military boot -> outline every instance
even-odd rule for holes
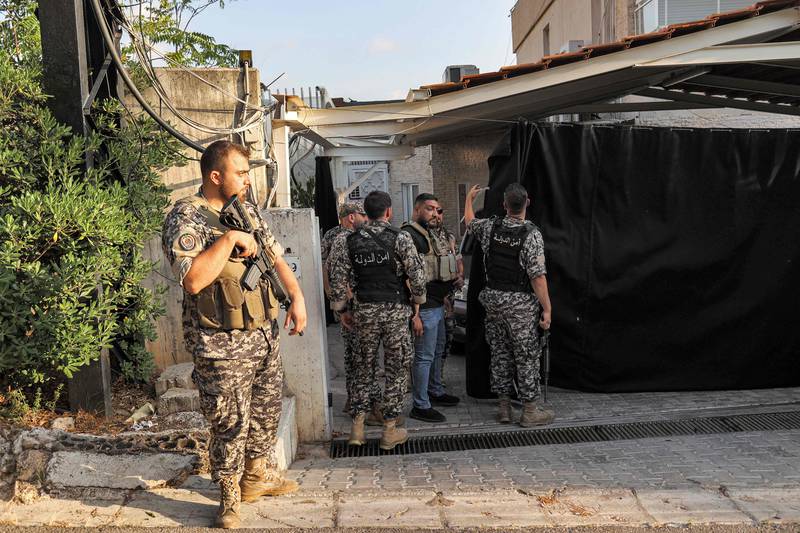
[[[234,529],[239,527],[240,523],[240,518],[239,514],[240,508],[240,489],[235,476],[228,476],[220,479],[219,482],[221,495],[220,500],[220,504],[215,521],[215,526],[220,528],[229,529]]]
[[[366,415],[365,413],[360,413],[352,418],[350,437],[349,436],[348,445],[353,446],[360,446],[366,444],[365,432],[364,427]]]
[[[522,415],[519,424],[523,427],[530,427],[544,425],[551,423],[554,418],[554,414],[552,411],[544,409],[538,406],[533,402],[525,402]]]
[[[368,426],[383,426],[383,419],[384,421],[382,410],[378,404],[374,404],[370,412],[366,414],[365,424]]]
[[[398,445],[405,443],[408,439],[408,434],[406,429],[397,427],[397,418],[393,419],[388,419],[384,421],[383,432],[379,447],[383,450],[392,450]]]
[[[384,420],[383,414],[380,405],[374,404],[372,409],[367,415],[364,423],[368,426],[383,426]],[[403,415],[399,415],[396,420],[397,420],[396,426],[400,427],[404,426],[405,422],[405,418]]]
[[[245,470],[242,476],[240,484],[241,490],[241,500],[245,502],[251,502],[255,501],[262,496],[278,496],[294,492],[298,489],[298,485],[295,481],[286,479],[274,472],[267,473],[266,458],[261,457],[253,459],[247,458],[245,462]]]
[[[511,423],[511,402],[510,397],[506,396],[500,396],[499,398],[498,411],[497,415],[499,423]]]

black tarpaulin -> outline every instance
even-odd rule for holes
[[[338,225],[338,212],[337,199],[332,180],[332,176],[330,168],[330,157],[321,156],[317,156],[315,160],[315,178],[314,201],[314,209],[319,222],[322,236],[330,229]],[[329,305],[329,302],[326,296],[325,301],[326,324],[334,323],[334,317]]]
[[[333,186],[330,165],[331,157],[320,156],[315,157],[315,176],[314,207],[315,213],[318,218],[323,234],[339,224],[338,215],[337,197]]]
[[[549,286],[554,309],[552,336],[552,382],[560,386],[595,391],[643,391],[756,388],[800,385],[800,328],[795,327],[800,310],[800,133],[793,130],[721,130],[524,124],[509,132],[490,159],[490,188],[485,205],[490,214],[502,211],[502,189],[520,176],[533,201],[528,216],[541,228],[545,242]],[[483,282],[471,275],[469,302],[469,364],[488,364],[488,354],[478,322],[481,310],[476,296]],[[489,383],[474,372],[467,392],[485,393]],[[529,147],[521,157],[514,150],[521,145]]]

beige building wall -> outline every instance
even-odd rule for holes
[[[512,41],[518,64],[536,62],[544,55],[557,53],[571,40],[583,40],[585,44],[593,43],[592,0],[519,0],[512,12]],[[544,31],[547,27],[549,31],[549,52],[544,51]]]
[[[392,198],[393,213],[392,224],[399,227],[406,219],[404,211],[404,185],[417,185],[417,193],[434,193],[433,174],[431,164],[431,145],[415,148],[415,155],[406,159],[389,161],[389,193]]]
[[[488,185],[489,171],[487,160],[502,136],[502,132],[494,132],[477,136],[463,137],[450,142],[431,145],[432,152],[433,189],[444,209],[444,224],[459,237],[464,234],[460,223],[460,219],[463,215],[463,191],[473,184]],[[476,210],[483,205],[480,196],[476,204]]]

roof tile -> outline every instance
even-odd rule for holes
[[[443,94],[547,69],[588,59],[622,51],[628,48],[641,46],[700,31],[794,6],[800,6],[800,0],[764,0],[745,8],[711,15],[703,19],[669,26],[649,33],[628,36],[619,41],[597,45],[588,45],[575,52],[550,55],[546,55],[538,62],[500,67],[498,72],[488,72],[476,75],[464,76],[460,83],[441,83],[421,86],[421,88],[430,90],[432,96]]]

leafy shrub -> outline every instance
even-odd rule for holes
[[[94,132],[86,139],[58,123],[46,107],[38,71],[6,50],[0,50],[0,387],[25,390],[32,394],[74,374],[78,369],[97,358],[102,347],[114,348],[125,376],[133,380],[147,380],[153,368],[152,356],[144,350],[144,340],[155,339],[154,318],[163,312],[158,296],[141,285],[154,266],[142,256],[142,245],[160,229],[169,191],[161,184],[158,172],[181,162],[176,143],[149,121],[133,120],[116,101],[106,103],[93,112]],[[88,171],[85,164],[87,152],[94,164]]]

